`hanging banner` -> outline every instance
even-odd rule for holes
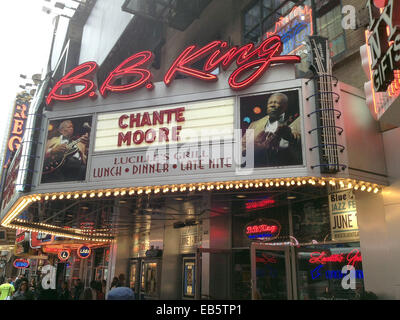
[[[357,220],[356,202],[352,189],[336,192],[331,192],[329,196],[329,202],[330,214],[331,226],[332,240],[347,240],[359,240],[359,230]]]

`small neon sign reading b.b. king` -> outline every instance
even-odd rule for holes
[[[258,219],[252,222],[251,222],[245,226],[245,234],[247,238],[253,241],[270,241],[276,239],[279,235],[281,230],[281,226],[279,222],[275,220],[271,219]]]

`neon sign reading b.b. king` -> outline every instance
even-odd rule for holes
[[[271,65],[283,63],[299,63],[301,59],[295,55],[281,55],[283,48],[281,38],[276,34],[264,40],[257,46],[251,43],[241,47],[235,46],[229,48],[227,42],[218,40],[199,48],[193,45],[186,48],[171,65],[164,77],[164,83],[168,86],[172,83],[175,77],[179,74],[209,82],[218,81],[218,76],[211,73],[219,67],[225,71],[234,61],[238,68],[232,72],[228,81],[230,87],[234,90],[242,90],[254,84],[265,72]],[[149,51],[144,51],[135,54],[124,61],[110,73],[99,89],[100,94],[104,97],[113,92],[120,93],[133,91],[144,87],[149,90],[153,89],[152,74],[148,69],[153,59],[153,54]],[[96,98],[96,86],[92,78],[98,67],[97,62],[86,62],[73,69],[54,85],[46,99],[46,104],[50,105],[55,101],[74,101],[86,97]],[[70,94],[65,94],[61,91],[69,87],[84,87],[80,90]],[[201,70],[194,68],[193,64],[208,56]],[[129,78],[131,82],[121,85],[116,82],[122,78]]]

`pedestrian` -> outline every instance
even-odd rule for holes
[[[14,287],[17,292],[19,289],[20,284],[24,281],[28,282],[28,279],[23,275],[19,275],[16,280],[14,284]]]
[[[117,287],[113,289],[109,292],[107,296],[107,300],[135,300],[135,296],[133,290],[130,288],[120,286],[122,287]]]
[[[104,280],[101,281],[102,287],[102,291],[105,296],[106,293],[106,289],[107,291],[106,285],[107,287],[107,282]]]
[[[97,300],[97,290],[98,286],[96,281],[94,280],[93,279],[90,283],[90,287],[85,289],[80,300]]]
[[[114,277],[111,284],[110,289],[111,290],[115,288],[120,286],[119,283],[119,279],[116,277]]]
[[[96,300],[105,300],[105,294],[103,292],[102,283],[100,281],[96,281],[96,288],[95,286],[96,294]]]
[[[37,300],[38,296],[38,291],[37,284],[35,278],[31,278],[29,286],[29,290],[30,290],[34,297],[34,300]]]
[[[8,278],[6,282],[4,284],[0,285],[0,300],[11,300],[12,295],[14,294],[15,290],[14,286],[11,284],[12,280],[11,278]]]
[[[75,283],[73,291],[73,299],[75,300],[79,300],[83,292],[84,288],[83,284],[79,278],[78,278],[74,281]]]
[[[30,290],[29,291],[29,286],[27,281],[22,281],[19,286],[18,290],[16,291],[12,297],[12,300],[34,300],[34,296]]]
[[[68,283],[67,281],[63,281],[61,287],[61,289],[58,295],[58,300],[71,300],[71,295],[70,291],[68,287]]]
[[[119,286],[124,286],[126,285],[125,280],[125,275],[122,273],[121,273],[118,278],[119,282]]]

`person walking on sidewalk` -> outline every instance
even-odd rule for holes
[[[19,286],[18,290],[15,293],[12,298],[12,300],[34,300],[34,296],[32,292],[29,290],[29,286],[27,281],[22,281]]]
[[[15,289],[13,285],[11,283],[12,279],[10,278],[8,278],[6,282],[4,284],[0,285],[0,300],[10,300],[15,291]]]

